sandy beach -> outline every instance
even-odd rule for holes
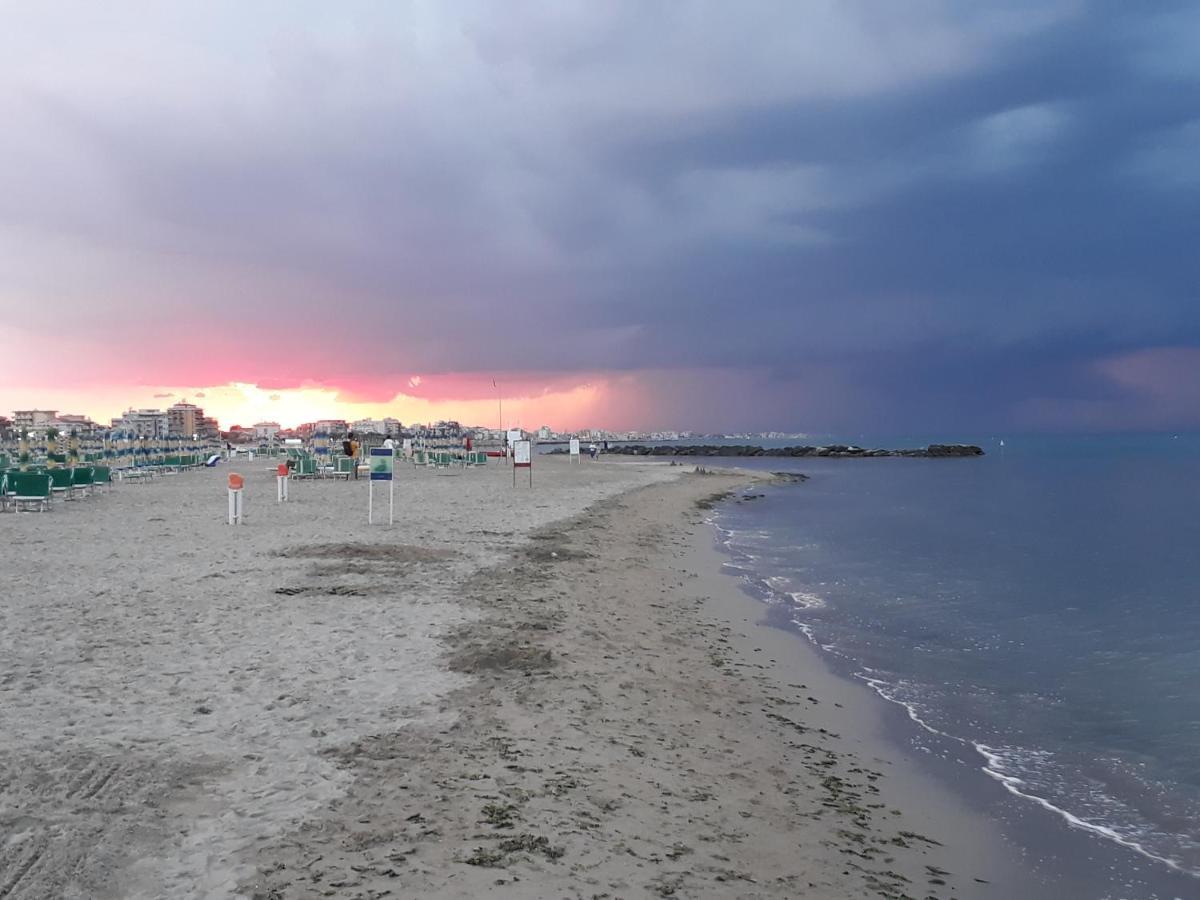
[[[836,678],[796,636],[756,626],[760,611],[721,570],[705,515],[712,498],[749,483],[749,473],[693,474],[693,466],[538,459],[532,491],[501,466],[449,476],[397,467],[395,526],[366,526],[366,482],[297,482],[286,505],[275,504],[274,477],[262,461],[236,466],[247,476],[246,525],[225,525],[225,470],[205,470],[120,489],[40,515],[0,516],[0,537],[10,549],[0,631],[0,898],[291,897],[1032,897],[1001,834],[884,741],[878,700],[864,688]]]

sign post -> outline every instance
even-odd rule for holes
[[[285,463],[277,466],[277,502],[288,502],[288,494],[289,472],[288,467]]]
[[[569,442],[569,458],[570,462],[578,464],[580,461],[580,442],[578,438],[572,438]]]
[[[383,447],[375,447],[370,449],[369,466],[369,476],[368,523],[373,525],[373,492],[375,481],[387,481],[389,488],[389,506],[388,525],[393,524],[394,502],[394,485],[393,478],[394,456],[393,448]]]
[[[244,480],[240,474],[230,473],[228,477],[228,525],[242,524],[242,499]]]
[[[516,443],[521,439],[521,429],[509,429],[506,435],[506,457],[511,459],[513,455]]]
[[[527,468],[529,472],[529,487],[532,488],[532,463],[531,440],[517,440],[513,445],[514,454],[513,461],[513,486],[516,487],[516,468]]]

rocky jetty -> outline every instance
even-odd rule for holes
[[[640,456],[707,457],[778,457],[801,458],[876,458],[885,457],[940,458],[974,457],[985,455],[980,446],[960,444],[932,444],[922,448],[892,449],[867,449],[851,445],[797,446],[778,448],[767,448],[751,445],[723,446],[717,445],[660,445],[656,446],[629,444],[609,446],[605,453]]]

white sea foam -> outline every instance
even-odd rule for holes
[[[1134,851],[1143,856],[1164,864],[1174,870],[1192,875],[1200,876],[1200,872],[1187,868],[1178,860],[1149,850],[1141,843],[1109,826],[1084,819],[1027,790],[1025,780],[1004,770],[1008,766],[1003,751],[972,741],[971,746],[987,761],[982,769],[987,775],[997,781],[1008,791],[1015,796],[1032,801],[1043,808],[1060,816],[1072,827],[1083,830],[1109,840]],[[1020,753],[1027,756],[1049,758],[1049,753],[1005,748],[1009,754]]]
[[[1034,802],[1043,808],[1058,815],[1071,826],[1115,842],[1147,858],[1164,864],[1174,870],[1192,875],[1200,875],[1197,871],[1187,868],[1178,860],[1149,850],[1140,842],[1131,838],[1110,826],[1082,818],[1031,792],[1025,780],[1009,771],[1008,759],[1019,756],[1028,760],[1040,760],[1047,765],[1051,756],[1048,752],[1014,748],[996,749],[980,742],[967,740],[938,728],[927,721],[916,704],[898,696],[902,687],[875,676],[873,670],[868,668],[854,675],[873,689],[880,697],[905,709],[910,719],[925,730],[938,736],[973,748],[986,762],[981,768],[984,773],[1001,784],[1012,795]]]
[[[814,593],[802,591],[788,592],[788,595],[795,604],[801,608],[806,609],[821,609],[827,606],[825,599]]]
[[[911,720],[930,733],[964,744],[968,742],[956,736],[935,727],[923,718],[917,706],[912,702],[902,699],[898,694],[899,686],[875,676],[873,669],[865,668],[863,672],[856,672],[855,676],[866,683],[882,698],[903,707],[907,712]]]
[[[818,646],[821,646],[817,640],[809,624],[794,617],[791,621],[793,625],[799,629],[809,641]]]

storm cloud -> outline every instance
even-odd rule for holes
[[[0,38],[0,340],[0,379],[15,391],[122,383],[202,387],[243,381],[271,391],[313,384],[379,402],[401,393],[443,400],[491,398],[496,374],[520,382],[527,395],[606,380],[622,387],[603,414],[609,422],[703,428],[1151,428],[1200,426],[1195,386],[1200,380],[1200,263],[1193,245],[1200,205],[1200,10],[1193,4],[852,2],[770,3],[430,3],[29,4],[9,8]],[[46,355],[66,347],[73,365],[45,367]]]

